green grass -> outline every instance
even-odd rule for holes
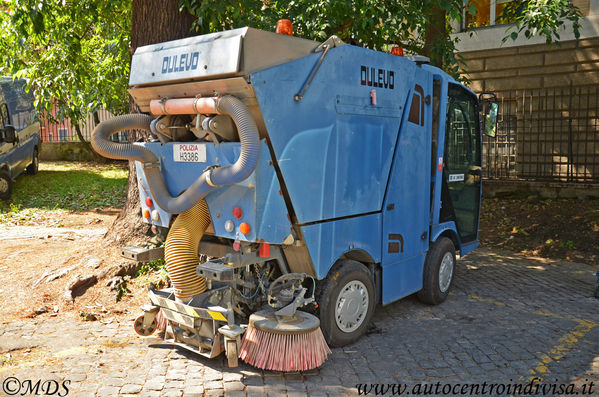
[[[11,199],[7,201],[0,201],[0,224],[5,217],[34,217],[37,210],[45,210],[86,211],[101,208],[121,208],[125,202],[128,171],[125,166],[110,164],[98,164],[75,162],[48,162],[40,163],[39,172],[35,175],[20,175],[13,186],[13,193]]]
[[[153,284],[160,288],[166,284],[168,279],[168,273],[166,268],[165,259],[159,259],[152,261],[143,264],[136,274],[136,278],[135,282],[137,286],[144,288],[151,284]]]

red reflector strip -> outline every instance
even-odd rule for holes
[[[263,258],[271,257],[270,256],[270,244],[268,243],[263,243],[260,245],[259,252],[259,256]]]

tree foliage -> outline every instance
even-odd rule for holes
[[[70,118],[76,127],[87,114],[103,107],[114,113],[122,113],[128,110],[127,80],[129,69],[131,26],[131,0],[0,0],[4,12],[0,16],[0,73],[28,79],[30,89],[34,91],[37,109],[51,120]],[[451,21],[461,22],[465,13],[476,11],[472,3],[465,6],[463,0],[406,0],[390,1],[367,0],[179,0],[179,11],[194,15],[196,32],[205,33],[245,26],[273,30],[277,20],[283,18],[292,19],[296,36],[321,41],[334,34],[343,40],[383,51],[391,45],[399,45],[411,52],[429,55],[433,63],[456,75],[459,69],[455,51],[456,39],[452,37]],[[528,38],[537,35],[543,36],[548,44],[560,41],[560,34],[569,20],[577,38],[580,29],[578,9],[568,0],[515,0],[510,2],[498,19],[513,21],[504,40],[515,39],[521,34]],[[57,112],[53,114],[54,104],[55,100]]]
[[[0,18],[0,63],[3,74],[28,79],[28,88],[34,91],[36,109],[52,122],[69,117],[74,125],[78,126],[88,113],[103,107],[114,113],[122,113],[128,110],[127,82],[129,69],[130,0],[6,0],[1,3],[5,11]]]
[[[391,1],[369,0],[274,0],[267,1],[253,0],[235,1],[231,0],[180,0],[180,8],[196,16],[195,28],[200,32],[204,33],[245,26],[250,26],[272,30],[278,19],[284,18],[292,20],[297,36],[321,41],[334,34],[347,42],[359,43],[370,48],[382,50],[395,43],[410,51],[430,56],[433,63],[444,68],[454,74],[458,73],[458,62],[455,51],[456,39],[452,37],[451,20],[461,23],[466,10],[472,13],[476,12],[476,7],[471,3],[464,5],[463,0],[405,0]],[[580,25],[578,10],[569,0],[514,0],[504,9],[505,16],[500,15],[498,19],[504,18],[515,22],[513,30],[505,37],[515,39],[522,32],[527,38],[538,35],[543,36],[549,44],[560,40],[559,32],[564,26],[564,19],[573,22],[573,28],[577,38]]]
[[[522,32],[527,39],[538,35],[544,37],[547,44],[552,44],[560,41],[560,32],[566,29],[565,21],[570,22],[576,38],[580,37],[580,10],[573,5],[570,0],[538,0],[536,1],[515,1],[508,3],[503,13],[500,17],[508,21],[514,21],[516,22],[507,29],[512,32],[502,40],[505,41],[509,38],[515,40]]]

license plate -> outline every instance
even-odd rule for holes
[[[173,156],[175,162],[198,162],[202,163],[206,162],[206,144],[173,144]]]

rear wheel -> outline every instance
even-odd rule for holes
[[[37,174],[39,167],[39,153],[37,148],[35,148],[32,157],[32,163],[28,166],[27,167],[27,173],[31,175]]]
[[[424,266],[423,277],[423,288],[418,293],[418,299],[424,303],[435,305],[441,303],[447,298],[453,282],[456,261],[455,248],[452,241],[448,238],[444,237],[440,237],[433,245],[427,255]]]
[[[345,260],[336,266],[325,279],[321,290],[319,299],[321,328],[328,344],[335,347],[340,347],[355,342],[366,332],[375,309],[375,290],[372,275],[364,265],[358,262],[350,260]]]
[[[7,200],[11,197],[13,185],[13,183],[12,179],[6,170],[0,170],[0,200]]]

